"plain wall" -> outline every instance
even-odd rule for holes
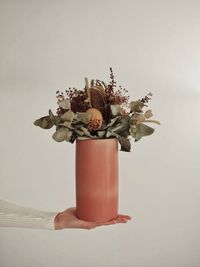
[[[120,212],[131,215],[133,219],[130,223],[98,228],[89,231],[76,229],[57,231],[1,228],[0,233],[0,267],[67,267],[129,267],[200,267],[200,156],[200,125],[199,121],[200,105],[200,1],[157,1],[153,0],[95,1],[0,0],[0,163],[0,197],[23,205],[45,210],[60,211],[75,204],[75,145],[70,143],[56,143],[51,137],[56,129],[44,130],[32,125],[35,119],[48,114],[48,109],[56,110],[56,90],[66,90],[70,85],[82,89],[84,85],[84,77],[93,78],[109,81],[109,67],[112,66],[118,83],[128,90],[132,101],[145,96],[150,90],[154,95],[149,104],[155,114],[154,118],[161,121],[161,126],[151,125],[157,129],[153,135],[142,139],[137,143],[132,142],[132,151],[128,153],[119,151],[120,163]]]

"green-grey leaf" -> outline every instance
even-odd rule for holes
[[[49,116],[43,116],[45,117],[41,117],[41,118],[34,121],[34,125],[37,126],[38,126],[44,129],[48,129],[52,128],[54,124],[50,118]]]
[[[161,123],[159,121],[155,120],[145,120],[144,122],[156,123],[156,124],[160,125]]]
[[[83,136],[78,136],[77,139],[80,140],[84,140],[91,139],[91,138]]]
[[[51,110],[50,108],[49,110],[49,116],[52,122],[57,126],[58,126],[58,125],[60,121],[60,120],[59,116],[55,116]]]
[[[74,112],[70,110],[68,111],[63,114],[62,114],[60,118],[61,118],[61,121],[68,121],[72,122],[73,119],[75,114],[74,113]]]
[[[144,116],[148,119],[153,116],[152,111],[153,110],[147,110],[146,112],[145,110]]]
[[[144,107],[144,103],[138,100],[139,101],[134,101],[130,102],[129,107],[130,108],[132,112],[142,112],[142,108]]]
[[[75,118],[79,121],[85,123],[83,124],[87,124],[90,120],[90,116],[92,116],[88,113],[84,112],[77,112],[75,116]]]
[[[101,131],[97,131],[97,133],[98,137],[103,138],[105,136],[106,132],[107,131],[103,130]]]
[[[108,138],[113,136],[114,137],[118,137],[118,135],[110,130],[107,130],[106,135],[105,137]]]
[[[63,140],[69,141],[71,137],[72,133],[69,129],[62,127],[58,129],[52,136],[52,137],[55,141],[60,142],[65,141]]]
[[[143,136],[147,136],[152,134],[154,131],[154,129],[142,123],[138,125],[137,125],[135,129],[135,127],[131,128],[131,132],[130,130],[131,136],[135,138],[135,141],[139,141]]]
[[[76,139],[76,136],[73,132],[69,141],[70,143],[74,143]],[[66,139],[66,141],[67,141],[67,140]]]
[[[131,148],[131,145],[130,140],[122,136],[118,136],[118,140],[121,146],[121,151],[130,152]]]
[[[93,137],[92,136],[88,130],[88,129],[84,127],[80,127],[80,130],[82,130],[85,136],[89,137]]]
[[[78,129],[74,129],[74,132],[78,134],[79,136],[83,136],[84,134],[84,132],[83,131]]]
[[[86,124],[83,124],[85,123],[78,121],[74,121],[73,119],[73,123],[72,121],[71,125],[74,129],[78,129]]]
[[[139,124],[145,120],[145,115],[142,113],[134,113],[131,117],[131,121],[129,122],[133,125],[135,125]]]
[[[106,136],[105,137],[107,138],[111,136],[112,132],[108,130],[106,133]]]
[[[62,126],[72,129],[71,124],[71,122],[70,121],[66,121],[64,122],[59,124],[59,126]]]
[[[114,118],[110,120],[110,121],[105,128],[108,128],[116,124],[120,121],[121,116],[118,116]]]
[[[119,106],[121,105],[110,105],[111,111],[113,116],[116,116],[120,114],[121,107]]]
[[[68,99],[64,99],[57,102],[57,103],[59,106],[60,107],[66,110],[70,109],[70,101]]]
[[[99,130],[104,130],[108,128],[107,125],[107,124],[104,119],[103,119],[101,127],[100,126]]]
[[[124,117],[121,117],[121,119],[119,123],[115,126],[110,127],[109,129],[113,131],[111,132],[113,132],[125,137],[129,137],[127,136],[131,134],[129,133],[130,127],[130,117],[128,116]]]

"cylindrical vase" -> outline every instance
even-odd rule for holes
[[[107,139],[96,139],[76,140],[76,203],[77,217],[80,219],[93,222],[106,222],[117,217],[118,213],[118,149],[118,140],[115,138],[109,138]]]

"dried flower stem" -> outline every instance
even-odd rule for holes
[[[148,103],[149,101],[149,99],[150,101],[153,94],[151,92],[146,95],[146,96],[139,100],[140,102],[144,103]]]
[[[85,84],[86,90],[88,97],[90,107],[91,105],[91,97],[90,93],[89,82],[87,77],[85,77]]]
[[[156,124],[160,125],[160,122],[156,120],[145,120],[144,122],[156,123]]]

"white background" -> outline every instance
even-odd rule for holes
[[[84,76],[109,81],[109,66],[113,67],[117,81],[129,90],[132,100],[139,99],[151,91],[154,95],[149,105],[155,114],[154,118],[161,120],[162,126],[153,125],[157,129],[152,136],[144,138],[137,143],[132,142],[132,153],[120,152],[120,212],[131,215],[133,219],[130,223],[98,228],[89,231],[73,229],[60,231],[0,228],[0,267],[67,267],[133,267],[200,267],[200,160],[199,156],[200,142],[200,120],[200,1],[171,1],[138,0],[110,1],[90,1],[0,0],[0,173],[0,197],[24,205],[45,210],[60,211],[75,204],[75,145],[68,143],[56,143],[51,137],[55,129],[43,130],[33,125],[35,119],[48,114],[48,109],[56,110],[56,90],[66,90],[70,85],[82,89],[84,85]]]

